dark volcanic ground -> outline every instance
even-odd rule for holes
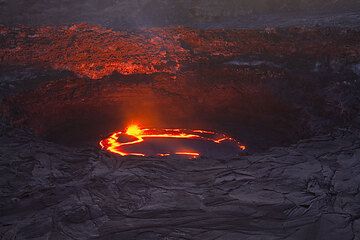
[[[215,159],[201,159],[195,160],[118,158],[92,148],[71,149],[37,139],[27,132],[2,126],[1,150],[1,237],[5,239],[225,239],[358,239],[360,230],[359,215],[359,171],[360,145],[359,130],[345,129],[325,135],[302,141],[290,147],[271,149],[265,153],[225,160]]]
[[[336,28],[298,28],[255,30],[197,30],[186,28],[150,29],[118,32],[100,27],[85,25],[76,25],[69,27],[2,27],[0,57],[1,68],[0,83],[1,102],[0,149],[0,236],[4,239],[287,239],[360,239],[360,201],[359,197],[360,147],[360,49],[360,34],[357,30]],[[109,132],[122,127],[132,119],[141,119],[146,126],[208,128],[228,133],[248,145],[248,153],[232,159],[200,158],[196,160],[118,157],[100,150],[96,143]]]

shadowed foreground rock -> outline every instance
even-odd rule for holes
[[[185,160],[181,159],[125,158],[115,157],[91,148],[71,149],[36,139],[29,133],[2,125],[0,143],[1,199],[0,236],[5,239],[193,239],[359,239],[360,224],[359,220],[360,208],[359,186],[360,158],[360,136],[357,130],[339,130],[331,134],[302,141],[288,148],[274,148],[265,153],[225,160],[212,159]]]

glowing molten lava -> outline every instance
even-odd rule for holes
[[[229,151],[236,152],[245,150],[245,146],[241,145],[233,139],[223,134],[219,134],[214,132],[201,130],[171,129],[142,129],[136,125],[130,125],[125,132],[118,132],[114,133],[108,138],[101,141],[100,145],[103,149],[122,156],[157,156],[164,157],[172,155],[180,155],[195,158],[200,156],[207,152],[216,150],[214,147],[222,145],[219,151]]]

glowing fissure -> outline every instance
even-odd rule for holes
[[[212,131],[198,130],[176,129],[142,129],[136,125],[130,125],[125,132],[118,132],[114,133],[104,140],[100,141],[100,145],[103,149],[113,153],[118,154],[122,156],[148,156],[143,153],[129,152],[125,151],[124,147],[129,145],[133,145],[141,143],[146,141],[146,139],[156,138],[160,138],[191,139],[196,139],[213,142],[213,143],[220,144],[225,141],[237,142],[236,143],[241,151],[246,149],[246,147],[240,144],[233,139],[223,134],[218,134]],[[179,155],[188,156],[194,158],[201,156],[201,153],[192,151],[182,150],[177,151],[161,153],[156,154],[156,156],[163,157],[174,155]],[[122,136],[127,136],[132,137],[135,139],[130,141],[124,142],[120,142],[119,139]],[[204,135],[219,136],[221,137],[215,138],[209,137]]]

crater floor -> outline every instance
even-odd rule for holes
[[[230,159],[220,159],[202,158],[195,160],[176,159],[115,157],[94,148],[69,148],[40,140],[27,132],[2,125],[0,143],[1,165],[1,236],[6,239],[106,239],[283,239],[358,239],[360,230],[359,213],[360,132],[354,129],[340,130],[324,135],[301,141],[291,147],[270,149],[265,153]]]

